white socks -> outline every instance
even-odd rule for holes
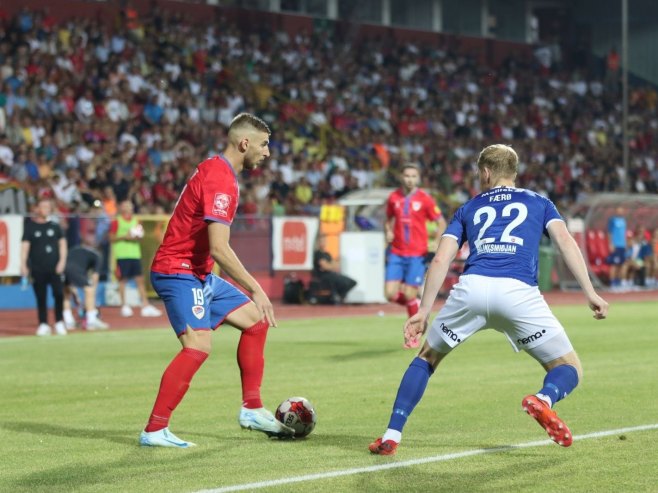
[[[382,442],[384,442],[388,440],[391,440],[397,443],[401,443],[401,432],[397,430],[394,430],[389,428],[385,433],[382,438]]]
[[[75,325],[75,319],[71,310],[64,310],[63,313],[63,318],[66,324],[69,325]]]
[[[553,402],[552,404],[552,400],[550,397],[540,393],[536,393],[535,396],[548,404],[549,408],[552,408]]]

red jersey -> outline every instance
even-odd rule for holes
[[[428,244],[427,221],[437,221],[441,216],[441,212],[430,195],[419,188],[408,195],[404,195],[403,189],[396,189],[388,198],[386,211],[387,219],[395,218],[394,237],[391,247],[391,253],[402,256],[421,256],[427,253]]]
[[[151,267],[152,271],[163,274],[172,274],[179,273],[192,274],[203,280],[212,269],[214,261],[210,255],[209,237],[207,228],[210,221],[232,225],[239,199],[239,187],[236,173],[224,156],[215,156],[200,163],[182,191],[167,227],[163,241],[156,253]]]

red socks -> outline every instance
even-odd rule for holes
[[[395,298],[392,300],[393,302],[404,306],[407,302],[407,300],[405,296],[402,292],[398,292]]]
[[[238,346],[237,353],[237,359],[241,374],[243,407],[253,409],[263,407],[260,390],[264,369],[264,348],[269,325],[266,320],[262,320],[242,332]]]
[[[414,315],[419,311],[419,307],[420,303],[418,299],[414,298],[406,303],[406,307],[409,318],[410,317]]]
[[[395,303],[406,306],[407,312],[409,317],[413,316],[418,312],[420,303],[418,299],[414,298],[409,301],[402,292],[398,292],[396,296],[392,301]]]
[[[145,429],[146,432],[153,432],[167,427],[172,413],[183,398],[189,387],[191,381],[194,375],[208,357],[208,353],[190,348],[184,348],[177,354],[163,373],[159,390],[154,406],[147,425]]]
[[[164,372],[157,397],[145,431],[152,432],[160,430],[167,427],[172,413],[183,398],[189,387],[191,380],[208,356],[205,352],[189,348],[184,348],[174,358]],[[237,358],[241,374],[243,397],[243,406],[249,408],[259,408],[263,406],[260,395],[260,388],[263,376],[264,364],[264,347],[269,326],[267,321],[260,321],[242,332],[237,351]]]

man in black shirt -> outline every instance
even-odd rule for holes
[[[327,285],[332,290],[334,302],[342,303],[347,293],[358,283],[349,277],[339,273],[339,265],[326,250],[326,237],[322,233],[318,238],[317,248],[314,252],[312,278],[318,280],[321,285]]]
[[[52,335],[51,328],[48,324],[47,307],[47,286],[51,285],[55,306],[55,332],[58,336],[67,334],[63,319],[63,276],[67,251],[67,245],[60,226],[48,218],[53,213],[53,206],[50,198],[41,198],[37,204],[36,215],[30,220],[26,221],[21,246],[21,276],[31,275],[38,308],[39,325],[36,333],[40,336]]]
[[[89,330],[106,329],[110,326],[98,318],[98,310],[95,304],[96,292],[99,280],[99,275],[101,264],[101,255],[95,248],[95,240],[93,232],[82,235],[83,243],[69,250],[66,261],[65,271],[64,321],[67,329],[74,329],[76,324],[72,311],[70,300],[72,296],[80,304],[77,294],[78,288],[83,289],[84,297],[85,320],[83,327]]]

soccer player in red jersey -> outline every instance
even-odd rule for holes
[[[417,164],[409,163],[403,166],[401,172],[401,187],[392,192],[387,200],[386,211],[387,220],[385,224],[386,239],[389,244],[385,280],[385,293],[387,300],[406,306],[409,318],[418,311],[419,303],[417,296],[419,287],[423,282],[426,269],[425,261],[428,245],[427,221],[433,221],[437,223],[436,233],[438,242],[446,227],[446,222],[432,197],[418,187],[420,180],[420,168]],[[419,339],[405,340],[404,348],[415,348],[419,346]]]
[[[263,407],[260,391],[264,367],[264,349],[268,328],[276,325],[272,304],[260,285],[247,271],[229,244],[230,229],[239,200],[238,174],[244,169],[253,169],[269,156],[269,128],[265,122],[251,114],[241,113],[234,118],[228,129],[228,143],[224,153],[201,162],[183,190],[175,207],[162,243],[155,256],[151,269],[151,284],[164,302],[169,319],[183,347],[164,372],[157,397],[146,427],[140,436],[140,445],[187,448],[194,445],[175,436],[168,428],[170,416],[184,396],[194,375],[206,359],[211,349],[211,332],[224,322],[242,331],[236,352],[242,383],[242,405],[238,419],[241,427],[264,432],[269,436],[290,436],[295,432],[275,419],[271,412]],[[251,295],[251,299],[228,282],[210,272],[215,262]]]

